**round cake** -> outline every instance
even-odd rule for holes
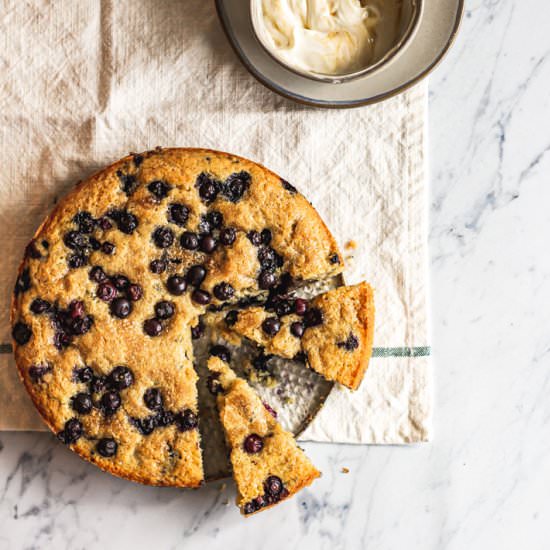
[[[126,157],[76,186],[57,206],[28,245],[17,277],[12,308],[12,334],[16,362],[22,379],[43,419],[59,438],[81,456],[116,475],[147,484],[196,487],[203,483],[204,475],[198,426],[199,416],[192,340],[201,338],[201,316],[207,312],[256,304],[308,282],[327,279],[341,272],[344,266],[336,242],[314,208],[291,184],[260,165],[234,155],[201,149],[159,149]]]

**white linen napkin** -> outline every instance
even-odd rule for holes
[[[2,166],[0,173],[0,251],[4,259],[0,277],[0,357],[0,430],[38,430],[44,428],[17,378],[9,343],[9,302],[16,270],[25,245],[58,196],[63,195],[75,182],[127,153],[161,146],[199,146],[229,151],[263,163],[297,186],[319,210],[348,256],[347,283],[367,279],[375,286],[377,310],[374,357],[361,388],[355,393],[337,387],[302,438],[306,440],[359,443],[404,443],[428,440],[431,426],[431,385],[426,308],[426,210],[425,151],[426,91],[423,84],[379,105],[350,110],[320,110],[293,104],[262,87],[242,67],[230,49],[217,20],[212,3],[195,0],[183,2],[137,0],[85,2],[67,0],[33,3],[10,1],[0,12],[4,34],[0,51],[1,122],[0,135]]]

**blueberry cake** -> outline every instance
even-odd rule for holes
[[[57,206],[28,245],[17,278],[12,307],[12,332],[15,358],[23,382],[48,426],[75,452],[113,474],[148,484],[198,487],[203,481],[193,341],[202,335],[201,317],[206,311],[237,308],[273,299],[306,282],[325,279],[340,273],[344,267],[336,243],[314,208],[292,185],[261,166],[233,155],[200,149],[161,149],[128,156],[76,186]],[[322,346],[310,359],[311,366],[323,372],[323,363],[338,346],[326,348],[314,328],[306,330],[301,345]],[[338,315],[327,314],[328,323],[338,323]],[[352,336],[342,335],[343,345]]]
[[[374,329],[374,306],[372,289],[366,282],[354,286],[340,287],[319,295],[310,300],[288,297],[277,297],[262,306],[257,306],[234,312],[232,317],[223,320],[227,328],[225,334],[232,332],[254,342],[263,349],[265,353],[291,359],[302,354],[307,365],[327,379],[335,381],[352,389],[357,389],[363,377],[371,355]]]
[[[249,515],[267,508],[293,495],[303,488],[311,484],[320,474],[298,446],[292,434],[284,430],[275,418],[272,410],[264,404],[251,387],[242,379],[237,377],[222,358],[214,356],[208,360],[208,367],[212,373],[210,387],[212,392],[216,393],[220,418],[230,450],[230,457],[237,490],[237,504],[244,515]]]

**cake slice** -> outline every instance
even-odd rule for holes
[[[208,368],[213,373],[208,387],[216,394],[220,418],[230,450],[230,457],[238,492],[237,504],[242,514],[249,515],[272,506],[280,501],[293,495],[303,488],[311,484],[320,474],[298,446],[292,434],[284,430],[251,387],[242,379],[238,378],[225,362],[220,357],[212,356],[208,362]]]
[[[371,356],[374,327],[374,305],[372,288],[364,282],[357,285],[346,287],[340,287],[319,295],[308,302],[302,299],[288,300],[277,300],[265,307],[254,307],[234,313],[225,319],[226,330],[250,340],[263,348],[266,353],[286,358],[294,358],[300,353],[304,354],[308,365],[326,379],[336,381],[350,389],[357,389],[362,380]]]

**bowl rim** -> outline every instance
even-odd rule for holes
[[[253,32],[256,40],[268,56],[286,69],[298,75],[315,81],[336,84],[347,82],[374,72],[382,68],[402,52],[410,42],[418,29],[420,19],[424,4],[424,0],[409,0],[413,8],[413,14],[403,34],[395,44],[376,62],[357,71],[335,75],[326,74],[303,70],[285,63],[270,49],[261,37],[256,27],[256,18],[253,11],[253,5],[262,0],[250,0],[249,5],[249,14],[251,21]]]
[[[223,4],[224,0],[215,0],[216,11],[224,33],[237,57],[252,76],[261,84],[273,92],[287,99],[302,105],[319,108],[334,109],[350,109],[374,104],[396,96],[417,84],[437,68],[455,41],[461,25],[465,8],[465,0],[459,0],[453,25],[447,41],[434,60],[414,77],[388,91],[360,100],[330,101],[315,100],[307,97],[290,93],[267,78],[252,64],[240,48],[228,20]]]

